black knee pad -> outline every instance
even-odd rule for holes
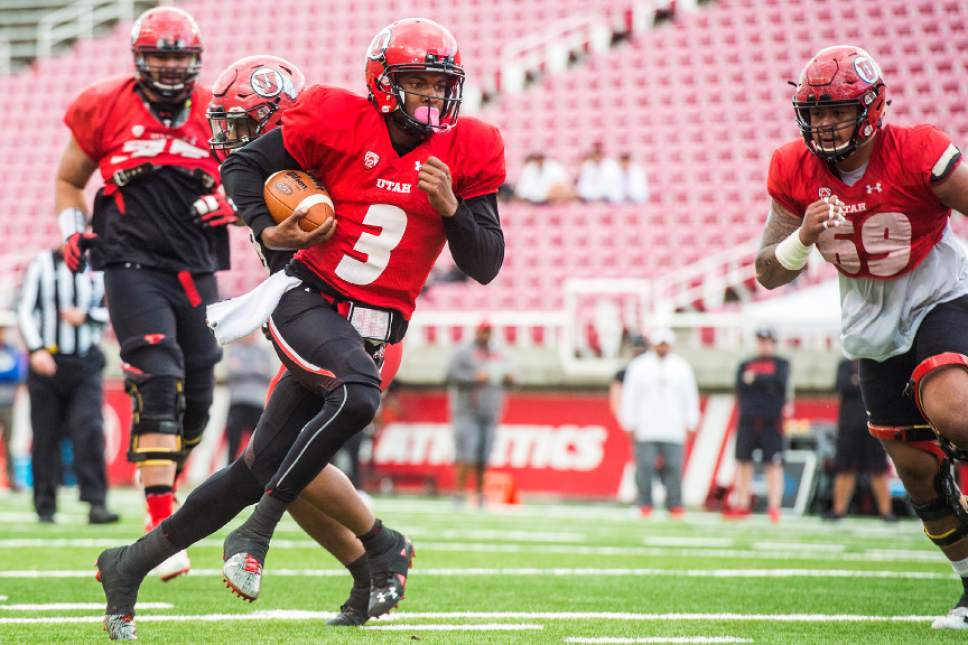
[[[182,430],[180,422],[181,409],[181,380],[174,377],[148,377],[140,380],[128,379],[126,383],[126,390],[132,400],[132,423],[129,447],[127,455],[128,460],[139,465],[162,465],[181,462],[183,450]],[[144,448],[140,447],[140,438],[147,434],[158,434],[173,435],[179,437],[176,445],[173,449]]]
[[[139,379],[127,378],[125,384],[126,390],[132,398],[132,406],[133,418],[136,423],[140,417],[155,418],[172,418],[176,419],[182,414],[183,396],[183,383],[180,378],[172,376],[147,376]]]
[[[381,392],[378,386],[355,383],[344,385],[346,389],[346,398],[342,409],[339,413],[340,418],[345,420],[348,425],[356,426],[361,430],[373,421],[381,402]],[[332,396],[339,396],[335,392]]]
[[[950,545],[968,536],[968,509],[960,490],[952,474],[950,461],[945,460],[934,480],[934,487],[938,494],[937,498],[924,504],[912,504],[916,513],[922,521],[934,521],[953,516],[957,523],[957,527],[935,535],[925,528],[926,535],[937,545],[942,547]]]

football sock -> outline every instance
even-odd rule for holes
[[[121,565],[126,573],[143,577],[160,563],[181,550],[181,548],[172,543],[166,536],[160,525],[126,548],[121,560]]]
[[[367,553],[371,553],[378,554],[383,553],[394,547],[396,542],[392,531],[385,530],[381,520],[377,518],[372,528],[366,533],[358,537],[362,542]]]
[[[264,562],[274,530],[289,504],[266,493],[262,497],[253,512],[247,520],[227,538],[226,544],[233,539],[232,550],[236,552],[239,547],[260,561]],[[224,553],[226,557],[235,553]]]
[[[173,487],[166,485],[157,485],[153,486],[146,486],[144,489],[147,505],[151,520],[152,527],[156,527],[163,521],[172,515],[173,501]]]
[[[364,552],[364,554],[346,566],[346,567],[351,574],[354,582],[354,588],[365,588],[369,589],[370,583],[370,573],[368,557]]]
[[[170,540],[181,548],[185,548],[220,529],[238,515],[245,507],[258,501],[263,492],[263,488],[242,460],[237,460],[231,466],[221,469],[192,491],[183,504],[163,525],[166,534]]]

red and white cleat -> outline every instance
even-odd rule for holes
[[[244,600],[251,602],[257,599],[261,590],[262,564],[254,557],[247,553],[236,553],[225,560],[223,567],[223,579],[227,587],[234,593]]]
[[[181,575],[189,573],[191,567],[189,558],[185,550],[181,550],[176,553],[165,560],[155,568],[154,572],[165,582],[169,581]]]

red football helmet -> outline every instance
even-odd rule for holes
[[[131,34],[131,46],[134,56],[138,80],[141,85],[167,100],[181,100],[191,94],[201,67],[202,42],[199,29],[193,17],[183,10],[173,7],[161,7],[147,10],[134,23]],[[147,54],[166,55],[180,55],[184,57],[183,65],[148,65],[145,58]]]
[[[213,96],[206,113],[213,133],[209,145],[216,157],[221,159],[220,152],[240,147],[275,128],[281,120],[282,111],[292,105],[305,86],[305,76],[295,65],[285,59],[268,55],[258,55],[243,58],[234,62],[219,75],[212,88]]]
[[[458,119],[465,76],[456,39],[449,31],[437,23],[426,19],[412,18],[397,21],[380,31],[373,39],[367,51],[365,66],[365,75],[370,100],[381,113],[392,115],[401,125],[414,132],[425,135],[446,130],[454,126]],[[415,115],[405,111],[405,93],[399,82],[399,75],[409,73],[442,73],[448,78],[441,111],[427,108],[426,114]]]
[[[809,61],[801,73],[793,99],[798,126],[808,147],[815,155],[829,162],[836,162],[849,156],[862,144],[871,139],[880,127],[888,104],[886,86],[879,66],[867,51],[856,46],[836,46],[823,49]],[[811,107],[855,106],[857,111],[856,119],[821,127],[811,126]],[[819,143],[818,139],[834,140],[834,132],[852,122],[854,127],[850,140],[838,146],[825,147]]]

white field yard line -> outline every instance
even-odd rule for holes
[[[923,623],[933,621],[937,616],[888,616],[845,614],[783,614],[779,615],[761,614],[710,613],[706,614],[686,613],[668,613],[660,614],[604,612],[399,612],[379,619],[378,623],[420,620],[453,620],[464,619],[501,620],[560,620],[571,621],[590,620],[656,622],[708,621],[742,621],[800,623]],[[334,613],[297,610],[269,610],[249,613],[176,615],[139,615],[136,622],[210,622],[288,620],[325,620],[333,617]],[[101,623],[103,616],[50,616],[46,617],[0,618],[0,624],[48,624]]]
[[[0,611],[15,611],[19,612],[30,611],[56,611],[89,610],[99,611],[104,609],[105,605],[102,601],[101,603],[51,603],[29,604],[12,604],[6,605],[0,604]],[[140,602],[136,604],[136,610],[174,609],[174,605],[170,603],[158,602]]]
[[[450,552],[503,553],[518,553],[560,555],[671,557],[762,560],[776,559],[789,560],[872,562],[942,562],[943,556],[934,550],[872,549],[856,553],[842,553],[843,545],[816,545],[812,543],[783,543],[784,549],[779,551],[707,548],[698,547],[693,549],[654,547],[593,546],[552,544],[544,545],[501,543],[452,542],[428,542],[420,541],[416,544],[423,550]],[[25,548],[109,548],[130,543],[130,537],[120,538],[20,538],[0,539],[0,549]],[[314,550],[319,548],[316,542],[306,539],[293,540],[277,538],[272,541],[272,547],[277,550],[294,549]],[[222,548],[222,539],[205,539],[192,546]],[[753,546],[763,547],[767,542]]]
[[[946,580],[956,577],[953,572],[897,571],[876,571],[833,569],[671,569],[646,568],[469,568],[427,568],[415,570],[415,575],[453,577],[509,576],[590,577],[680,577],[721,578],[842,578],[885,579]],[[93,569],[77,570],[0,570],[0,578],[23,579],[68,578],[83,578],[95,576]],[[266,576],[285,577],[341,577],[346,575],[345,569],[280,569],[266,570]],[[192,569],[191,576],[221,576],[221,569]]]
[[[536,624],[494,623],[488,624],[427,624],[417,625],[409,624],[375,625],[365,626],[361,629],[373,631],[516,631],[539,630],[544,629],[544,625]]]
[[[562,642],[577,644],[690,644],[694,643],[701,644],[716,644],[753,643],[751,639],[731,637],[692,636],[694,637],[565,637]]]

